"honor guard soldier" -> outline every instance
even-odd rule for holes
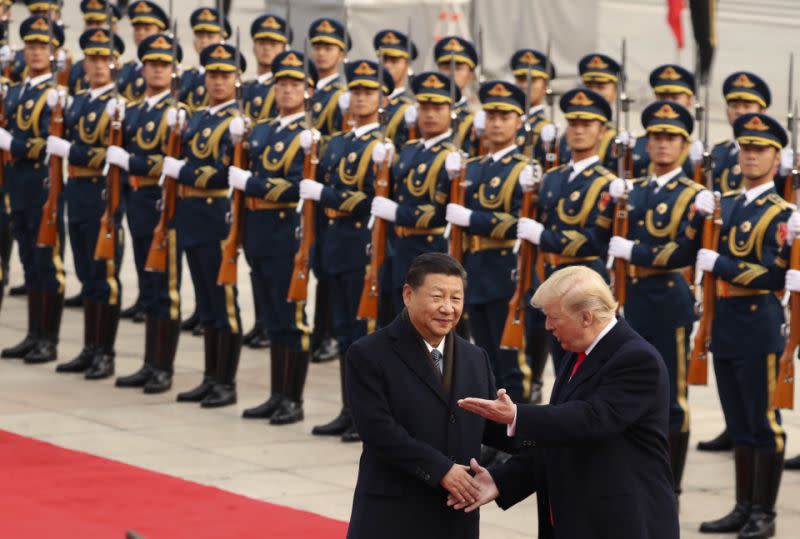
[[[541,136],[543,127],[550,123],[545,115],[545,106],[544,101],[548,84],[550,80],[556,77],[555,69],[544,53],[534,49],[520,49],[514,53],[510,61],[510,67],[517,85],[523,92],[527,92],[528,83],[530,79],[530,93],[529,98],[530,108],[526,114],[526,121],[529,125],[534,158],[541,163],[545,163],[545,148]],[[524,148],[527,133],[524,125],[518,134],[517,145]],[[524,155],[530,155],[530,150],[525,147]]]
[[[216,9],[205,7],[194,10],[190,17],[190,23],[193,33],[193,43],[198,56],[211,45],[223,43],[231,34],[231,26],[226,18],[221,19]],[[187,69],[181,76],[181,101],[188,106],[189,110],[193,112],[203,109],[208,105],[208,100],[204,67],[200,67]]]
[[[677,64],[664,64],[652,70],[649,76],[649,83],[657,100],[677,103],[686,110],[692,111],[694,107],[696,88],[694,75],[686,69]],[[650,177],[653,172],[650,165],[649,153],[647,149],[649,138],[647,134],[636,138],[633,149],[633,178]],[[693,178],[695,165],[702,162],[703,147],[701,141],[695,141],[687,147],[685,153],[681,157],[681,164],[684,173],[688,178]]]
[[[64,113],[65,139],[51,135],[47,139],[47,153],[66,159],[69,165],[69,178],[64,190],[64,197],[67,205],[69,236],[77,275],[81,283],[84,313],[84,347],[76,358],[57,367],[58,372],[83,372],[86,379],[102,379],[114,374],[115,342],[119,318],[122,289],[119,279],[119,267],[122,257],[124,242],[120,208],[114,217],[115,237],[117,241],[114,260],[95,260],[95,249],[101,225],[101,218],[107,206],[105,195],[108,186],[103,168],[109,143],[109,124],[116,109],[116,99],[112,108],[108,104],[115,95],[115,83],[111,66],[124,51],[124,42],[106,28],[86,30],[80,37],[79,43],[84,54],[84,63],[89,87],[78,94]]]
[[[0,5],[0,67],[2,67],[2,77],[5,79],[5,83],[12,82],[18,82],[24,78],[25,63],[24,58],[24,49],[14,50],[10,45],[10,38],[11,34],[10,27],[11,19],[10,21],[12,0],[1,0]],[[47,15],[45,10],[44,16]]]
[[[514,292],[515,284],[511,277],[516,264],[514,245],[516,241],[516,226],[523,193],[519,183],[520,176],[532,174],[528,159],[520,153],[515,139],[522,124],[525,105],[525,94],[514,83],[495,80],[480,85],[479,97],[486,115],[485,133],[488,139],[489,153],[483,157],[470,159],[466,166],[466,206],[451,202],[446,206],[446,220],[453,225],[464,228],[468,250],[464,256],[464,266],[470,276],[470,285],[466,293],[465,304],[469,319],[471,333],[477,345],[487,351],[498,386],[505,388],[514,402],[529,402],[531,387],[531,371],[523,351],[500,349],[500,341],[509,301]],[[461,153],[449,153],[445,165],[452,176],[456,176],[462,167]]]
[[[84,24],[84,31],[91,29],[97,29],[109,26],[107,19],[108,11],[106,7],[107,0],[81,0],[80,7],[83,14]],[[84,64],[84,60],[82,59],[72,65],[69,76],[69,81],[68,85],[71,97],[77,95],[80,91],[88,88],[87,75]],[[121,17],[120,9],[112,3],[111,8],[112,18],[115,34],[116,32],[116,26]]]
[[[161,7],[149,0],[138,0],[129,5],[127,13],[133,27],[133,33],[134,43],[137,48],[146,38],[167,30],[169,24],[168,17]],[[145,83],[142,73],[142,64],[138,58],[124,64],[120,70],[118,78],[119,91],[127,101],[132,102],[142,98],[145,91]]]
[[[296,230],[300,223],[297,207],[305,154],[301,147],[300,136],[305,127],[303,120],[306,88],[313,88],[318,76],[312,62],[308,64],[309,73],[304,74],[304,55],[295,51],[286,51],[277,55],[272,62],[276,104],[279,112],[277,118],[260,120],[248,136],[250,171],[231,166],[229,173],[230,185],[245,194],[244,251],[253,273],[264,287],[263,293],[255,296],[255,300],[264,302],[258,308],[269,315],[263,319],[271,343],[270,356],[270,396],[263,404],[244,410],[243,417],[269,419],[271,424],[279,425],[294,423],[303,420],[303,391],[310,359],[310,331],[305,320],[305,302],[287,302],[293,268],[293,258],[299,246]],[[231,125],[231,133],[238,137],[244,134],[244,120],[236,119]]]
[[[10,86],[5,97],[5,106],[7,113],[7,127],[0,129],[0,147],[11,159],[6,163],[4,188],[10,203],[10,217],[25,277],[28,311],[27,332],[23,340],[15,346],[3,349],[0,355],[4,358],[25,358],[27,362],[39,363],[56,359],[64,290],[63,247],[63,203],[59,201],[56,222],[57,231],[55,247],[38,246],[37,237],[43,213],[43,206],[48,196],[48,168],[45,155],[46,139],[49,131],[51,104],[55,107],[57,93],[49,94],[56,87],[50,61],[51,48],[58,49],[63,44],[64,34],[60,25],[48,23],[48,17],[32,16],[22,22],[20,29],[28,75],[23,83]]]
[[[470,110],[465,91],[468,85],[475,80],[475,73],[479,60],[475,47],[471,42],[458,36],[447,36],[439,40],[434,47],[434,59],[438,67],[439,71],[452,78],[460,90],[462,96],[456,105],[456,110],[458,114],[459,133],[453,139],[462,141],[462,148],[469,155],[474,156],[478,154],[478,136],[475,130],[483,130],[484,125],[473,125],[477,115],[473,114]],[[484,115],[480,114],[481,118],[478,123],[483,122]],[[455,64],[455,73],[452,73],[452,64]]]
[[[409,125],[415,125],[417,119],[413,117],[410,124],[406,122],[409,114],[415,114],[406,112],[413,109],[414,99],[407,89],[412,62],[417,58],[418,52],[415,44],[409,41],[409,36],[395,30],[386,30],[379,31],[373,38],[373,46],[379,59],[383,60],[384,69],[391,75],[394,85],[394,89],[388,97],[389,102],[385,112],[386,118],[386,135],[394,144],[400,150],[409,139]]]
[[[567,121],[565,137],[570,150],[571,159],[569,163],[557,167],[544,175],[540,189],[538,208],[539,221],[521,217],[516,231],[520,238],[539,246],[539,255],[544,257],[544,270],[548,276],[560,268],[575,264],[586,265],[608,279],[604,258],[606,246],[598,243],[584,233],[585,227],[595,222],[610,200],[607,190],[609,184],[615,177],[608,169],[601,165],[597,150],[606,139],[607,125],[611,118],[611,107],[601,95],[587,88],[575,88],[561,95],[559,105]],[[551,339],[550,343],[553,360],[558,373],[563,353],[556,339]],[[526,181],[528,176],[520,179],[524,189],[533,189],[533,184]]]
[[[292,40],[292,31],[283,18],[272,14],[265,14],[255,19],[251,25],[250,32],[254,43],[253,50],[257,65],[257,75],[255,79],[245,82],[242,89],[245,115],[254,123],[276,117],[278,113],[278,107],[275,98],[275,83],[272,69],[272,65],[276,56],[287,49]],[[270,345],[262,309],[267,299],[262,297],[266,286],[259,278],[259,274],[251,270],[251,284],[254,297],[255,321],[253,328],[244,335],[242,342],[252,348],[264,348]]]
[[[646,140],[652,175],[635,181],[616,179],[610,185],[609,191],[614,201],[626,195],[628,200],[630,229],[626,237],[610,236],[608,254],[619,259],[629,261],[624,315],[633,328],[658,350],[666,365],[670,382],[669,446],[676,495],[681,493],[681,479],[685,463],[689,438],[689,415],[687,395],[687,369],[692,329],[695,319],[693,294],[681,271],[689,264],[685,257],[676,256],[679,241],[683,239],[694,215],[693,203],[702,186],[687,176],[681,165],[687,151],[694,122],[690,111],[675,102],[663,101],[652,102],[642,113],[641,120],[647,135],[637,140]],[[604,242],[609,240],[615,208],[613,204],[609,204],[593,226]]]
[[[699,249],[695,268],[699,271],[710,272],[716,277],[716,298],[710,345],[718,390],[728,433],[734,444],[736,502],[732,511],[718,520],[703,522],[700,527],[701,533],[738,533],[739,539],[772,537],[775,532],[775,504],[782,474],[786,435],[773,400],[778,372],[778,358],[784,349],[784,339],[781,329],[784,319],[784,310],[776,293],[784,288],[787,262],[784,244],[789,230],[797,230],[787,220],[799,221],[797,215],[792,216],[794,206],[786,202],[777,192],[773,183],[773,170],[779,162],[780,151],[787,143],[787,136],[782,126],[774,119],[762,113],[750,113],[739,116],[733,123],[734,136],[738,145],[742,181],[739,189],[723,196],[721,200],[721,225],[717,249]],[[711,193],[703,191],[695,203],[700,218],[715,213],[715,204]],[[700,245],[699,222],[691,230],[687,227],[687,238],[692,249]],[[747,329],[747,338],[742,338],[742,329]]]
[[[320,181],[305,178],[300,185],[300,198],[318,201],[326,220],[324,230],[317,235],[318,251],[324,263],[325,273],[328,279],[333,328],[342,359],[339,371],[344,371],[344,358],[350,345],[367,333],[366,321],[358,320],[357,315],[366,266],[369,262],[367,246],[371,236],[368,224],[374,191],[375,169],[372,165],[373,150],[382,140],[382,127],[379,121],[379,109],[393,89],[392,76],[386,71],[381,71],[376,61],[358,60],[347,64],[346,71],[348,90],[351,96],[349,112],[353,119],[353,129],[335,136],[329,141],[317,171]],[[324,435],[342,434],[342,441],[360,441],[352,421],[344,387],[342,387],[343,410],[332,422],[315,428],[311,433]]]
[[[159,184],[168,135],[167,112],[175,97],[171,92],[173,66],[178,66],[182,58],[182,51],[179,45],[173,50],[173,38],[165,34],[157,34],[144,39],[138,47],[137,56],[142,65],[141,73],[145,81],[143,99],[128,105],[123,122],[123,146],[109,146],[106,160],[127,172],[130,189],[126,202],[126,211],[132,240],[135,262],[140,281],[139,304],[145,319],[144,365],[134,374],[118,378],[115,383],[119,387],[143,387],[145,393],[161,393],[171,387],[174,360],[178,339],[180,320],[180,305],[178,283],[177,237],[173,228],[167,235],[167,266],[165,272],[145,271],[145,263],[153,238],[153,233],[160,219],[162,194]]]
[[[199,386],[176,397],[180,402],[201,402],[202,407],[216,407],[234,404],[237,398],[235,380],[242,344],[239,310],[235,285],[217,285],[217,278],[222,259],[221,241],[226,238],[229,226],[226,217],[231,209],[228,194],[228,168],[231,163],[233,146],[228,129],[230,122],[239,114],[235,98],[236,71],[245,72],[246,62],[230,44],[212,44],[202,51],[200,58],[204,73],[209,108],[192,116],[183,137],[184,159],[164,158],[163,173],[179,182],[175,218],[179,249],[185,251],[195,289],[198,314],[204,330],[205,362],[203,380]]]

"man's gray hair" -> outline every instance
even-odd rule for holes
[[[616,313],[618,306],[608,285],[596,271],[584,266],[571,266],[555,272],[539,286],[531,301],[532,306],[540,309],[560,301],[563,311],[573,318],[582,311],[587,310],[593,313],[595,319],[599,322],[608,322]]]

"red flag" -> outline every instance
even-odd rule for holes
[[[685,0],[667,0],[668,8],[667,21],[675,37],[679,49],[684,48],[684,40],[681,17],[682,10],[684,9],[685,4]]]

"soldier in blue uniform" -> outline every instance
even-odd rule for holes
[[[470,276],[470,285],[466,291],[465,305],[469,318],[471,333],[477,345],[487,351],[499,387],[506,388],[510,397],[516,402],[529,402],[531,389],[531,370],[524,351],[500,349],[500,341],[510,299],[514,292],[515,284],[511,277],[516,261],[514,246],[516,239],[516,228],[522,196],[519,180],[521,175],[532,173],[528,158],[521,154],[516,143],[517,133],[522,125],[525,103],[524,92],[512,83],[496,80],[483,83],[478,96],[486,113],[485,133],[489,147],[487,156],[471,159],[467,162],[465,207],[450,201],[446,208],[446,221],[463,228],[468,249],[464,256],[464,266]],[[450,153],[445,166],[453,173],[461,168],[460,153]]]
[[[283,18],[272,14],[266,14],[254,19],[250,31],[254,44],[253,52],[257,63],[257,77],[244,83],[243,88],[244,113],[253,123],[273,118],[278,115],[278,107],[275,98],[275,84],[272,67],[275,57],[288,48],[292,40],[292,31]],[[253,328],[244,335],[242,342],[252,348],[264,348],[270,345],[262,310],[266,300],[263,296],[265,285],[259,277],[259,273],[251,270],[250,275],[254,299],[255,321]],[[253,264],[248,259],[251,269]]]
[[[370,241],[370,231],[368,227],[376,170],[371,164],[374,147],[383,141],[379,121],[379,108],[393,89],[392,76],[383,70],[383,80],[379,80],[379,66],[375,61],[357,60],[347,64],[346,71],[350,101],[350,111],[354,124],[353,129],[335,136],[329,141],[317,171],[319,182],[312,178],[304,179],[300,185],[300,196],[304,199],[317,201],[327,220],[324,233],[317,235],[318,251],[323,259],[326,275],[329,280],[333,329],[342,357],[346,355],[349,346],[367,333],[366,321],[356,319],[366,267],[369,262],[367,247]],[[343,442],[360,440],[351,419],[345,391],[342,386],[343,411],[331,423],[314,428],[313,434],[338,434],[330,427],[341,426],[344,415],[352,425],[342,435]],[[344,370],[344,362],[340,362],[340,372]]]
[[[408,42],[408,36],[396,30],[386,29],[378,32],[373,39],[373,46],[379,58],[383,60],[384,69],[391,75],[394,85],[394,89],[388,97],[388,104],[385,111],[386,119],[386,136],[393,142],[395,147],[399,149],[409,140],[409,127],[406,121],[406,111],[413,107],[414,97],[408,91],[409,75],[412,71],[411,64],[418,56],[416,45]]]
[[[545,54],[535,49],[526,48],[518,50],[513,54],[510,60],[510,68],[518,86],[523,92],[527,91],[529,72],[531,84],[529,99],[530,107],[525,117],[531,133],[530,143],[533,144],[533,156],[541,163],[545,163],[545,145],[542,139],[542,128],[550,123],[545,114],[545,98],[548,81],[557,76],[551,60],[549,74],[547,70],[548,60]],[[524,126],[518,134],[517,143],[519,147],[525,147],[527,132]],[[531,155],[530,148],[525,148],[525,155]]]
[[[607,125],[611,118],[611,107],[601,95],[587,88],[576,88],[562,94],[559,105],[567,121],[565,136],[570,150],[571,162],[555,168],[544,175],[539,193],[538,220],[520,218],[517,230],[518,236],[539,246],[539,256],[544,256],[544,267],[546,276],[563,267],[576,264],[587,265],[608,279],[605,264],[606,245],[583,232],[586,225],[592,224],[610,201],[607,191],[609,182],[616,177],[601,164],[598,149],[606,138]],[[563,351],[555,339],[550,339],[551,354],[557,372],[561,365]],[[523,176],[521,182],[524,189],[533,189],[533,183],[528,181],[529,176]]]
[[[153,238],[153,232],[160,218],[161,191],[159,184],[168,135],[167,112],[170,108],[173,61],[173,43],[170,35],[158,34],[147,38],[140,43],[137,53],[145,83],[143,99],[128,105],[123,121],[123,146],[109,146],[106,160],[127,172],[130,189],[126,203],[126,209],[139,281],[139,302],[145,318],[144,366],[131,375],[118,378],[115,383],[119,387],[143,387],[145,393],[158,393],[168,390],[171,386],[174,359],[178,341],[180,308],[178,281],[177,238],[174,228],[167,235],[167,267],[165,272],[145,271],[144,266]],[[182,52],[178,45],[174,66],[181,62]],[[115,105],[121,106],[122,100]]]
[[[35,16],[24,20],[20,28],[20,36],[25,44],[25,60],[28,67],[28,76],[23,83],[11,86],[5,98],[7,117],[7,128],[0,128],[0,148],[13,159],[5,162],[5,190],[10,202],[10,218],[25,276],[28,310],[26,337],[15,346],[3,349],[1,356],[5,358],[25,358],[29,363],[55,360],[64,294],[63,243],[63,205],[59,205],[57,225],[59,231],[56,249],[37,246],[37,237],[42,217],[42,207],[47,197],[48,168],[45,164],[46,139],[49,129],[51,104],[55,107],[57,93],[48,93],[55,85],[50,63],[50,32],[47,17]],[[59,48],[64,42],[63,30],[55,23],[52,28],[53,47]],[[63,103],[65,94],[62,90],[61,97]]]
[[[65,138],[49,136],[47,142],[47,153],[65,158],[69,165],[69,176],[64,195],[68,211],[69,236],[77,275],[81,282],[84,314],[84,347],[76,358],[57,367],[58,372],[83,372],[86,379],[101,379],[114,375],[114,348],[119,318],[122,291],[119,279],[119,270],[124,244],[123,230],[120,225],[122,208],[115,214],[116,238],[115,260],[94,260],[95,247],[100,229],[100,219],[106,207],[104,196],[106,185],[104,169],[111,114],[107,109],[115,88],[111,66],[124,51],[124,43],[115,34],[113,43],[108,29],[89,29],[79,36],[89,88],[79,93],[67,108],[64,115]]]
[[[624,314],[631,326],[658,350],[665,362],[670,379],[670,410],[669,443],[675,491],[679,496],[689,440],[689,415],[687,389],[687,369],[692,328],[695,320],[694,297],[681,272],[687,264],[686,257],[674,256],[694,215],[693,202],[702,187],[687,176],[680,164],[687,150],[694,122],[691,113],[679,104],[663,100],[652,103],[642,112],[641,120],[646,132],[647,148],[652,170],[651,175],[634,181],[615,179],[608,189],[615,201],[628,192],[630,230],[626,237],[610,237],[608,255],[630,261]],[[594,231],[606,242],[611,234],[615,205],[609,204],[594,224]]]
[[[271,341],[270,396],[264,403],[244,411],[244,418],[267,418],[275,425],[295,423],[304,419],[303,391],[310,358],[310,330],[305,321],[305,302],[288,302],[287,297],[293,270],[293,258],[299,246],[296,230],[300,223],[297,207],[304,160],[300,136],[306,126],[303,120],[306,88],[313,88],[317,75],[313,64],[309,63],[308,80],[304,75],[304,55],[295,51],[285,51],[276,56],[272,62],[276,100],[279,113],[276,118],[259,120],[248,137],[250,170],[233,167],[229,169],[229,184],[244,193],[246,208],[243,244],[252,271],[264,286],[263,293],[254,298],[262,303],[260,310],[266,314],[263,321]],[[236,119],[231,125],[232,136],[244,136],[244,119]]]
[[[205,362],[203,380],[196,388],[179,394],[177,400],[185,402],[201,402],[202,407],[216,407],[234,404],[237,398],[235,380],[242,345],[240,319],[235,285],[217,285],[217,278],[222,258],[221,242],[227,237],[228,227],[226,216],[231,208],[228,196],[228,168],[231,163],[233,147],[228,126],[239,113],[235,99],[236,70],[246,70],[244,57],[237,66],[235,48],[227,44],[213,44],[203,50],[200,57],[206,83],[206,94],[209,100],[207,109],[192,116],[183,137],[184,159],[164,157],[162,173],[178,181],[178,195],[175,213],[179,250],[185,251],[196,293],[197,308],[204,333]]]
[[[127,13],[133,27],[133,33],[134,43],[137,48],[146,38],[167,30],[169,23],[167,15],[160,6],[149,0],[138,0],[129,5]],[[120,93],[130,102],[141,99],[145,91],[145,83],[142,73],[142,64],[138,58],[125,63],[118,74],[118,85]]]
[[[109,0],[81,0],[80,7],[83,14],[84,24],[84,31],[91,29],[108,27],[106,3]],[[68,88],[71,96],[76,96],[79,92],[88,88],[87,76],[83,58],[73,64],[70,71],[69,76]],[[117,24],[121,17],[121,12],[117,6],[112,4],[111,9],[112,13],[112,17],[115,33],[117,32]]]
[[[193,44],[198,55],[211,45],[222,43],[230,36],[231,32],[230,24],[226,18],[221,19],[215,8],[202,7],[195,10],[190,17],[190,23],[193,33]],[[181,77],[181,101],[193,112],[203,109],[208,105],[208,100],[204,68],[200,66],[185,70]]]
[[[2,68],[2,76],[6,79],[6,83],[11,82],[19,82],[24,76],[25,63],[23,49],[13,50],[10,45],[10,22],[12,0],[2,0],[0,3],[0,21],[4,21],[0,26],[0,65]]]
[[[447,36],[439,40],[434,47],[434,59],[440,71],[454,80],[459,88],[462,96],[456,104],[456,109],[458,116],[459,133],[454,136],[454,140],[462,140],[462,148],[468,155],[477,156],[479,151],[479,132],[484,129],[484,125],[473,125],[477,115],[473,114],[470,110],[465,91],[468,85],[475,80],[475,70],[479,61],[475,47],[470,41],[458,36]],[[451,58],[455,60],[455,73],[451,73]]]
[[[784,288],[787,257],[784,246],[787,234],[787,222],[795,209],[776,192],[773,180],[773,171],[779,161],[780,150],[787,144],[787,135],[779,122],[762,113],[749,113],[741,116],[732,124],[738,148],[742,180],[740,189],[724,195],[721,200],[722,223],[717,249],[700,249],[697,253],[696,270],[711,272],[717,277],[717,293],[711,337],[711,348],[717,385],[728,433],[734,444],[736,504],[730,513],[717,520],[701,523],[700,531],[704,533],[739,533],[738,538],[764,538],[774,536],[776,516],[775,506],[782,473],[786,434],[781,424],[780,412],[773,405],[779,357],[785,345],[781,329],[784,319],[784,310],[776,293]],[[685,231],[689,251],[700,245],[702,218],[714,211],[713,197],[706,191],[696,199],[697,223]],[[742,327],[747,329],[746,339],[742,337]]]

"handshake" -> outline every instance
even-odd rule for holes
[[[441,481],[440,485],[448,491],[447,506],[457,510],[463,510],[467,512],[471,512],[499,497],[499,491],[487,469],[479,465],[476,459],[472,458],[469,466],[454,464]]]

